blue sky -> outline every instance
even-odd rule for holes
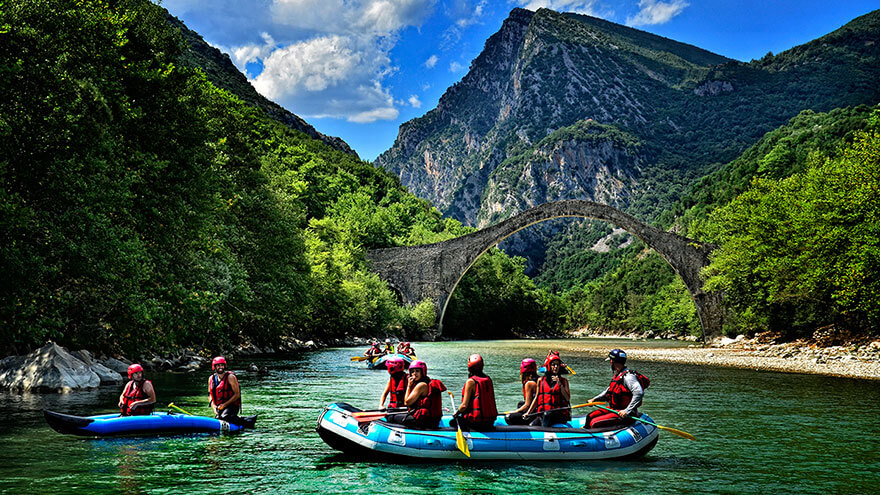
[[[163,0],[161,4],[215,46],[227,53],[261,93],[305,119],[322,133],[343,137],[364,159],[371,160],[392,145],[400,124],[434,108],[444,90],[462,78],[490,35],[497,31],[513,7],[542,8],[592,15],[700,47],[736,59],[746,61],[779,52],[831,32],[847,22],[880,7],[880,1],[848,0],[833,2],[813,0],[626,0],[614,1],[592,0]]]

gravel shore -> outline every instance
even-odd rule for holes
[[[864,343],[833,346],[819,346],[814,343],[803,341],[777,343],[760,338],[750,339],[740,337],[736,339],[723,339],[707,347],[696,345],[674,348],[642,348],[634,347],[626,350],[632,360],[653,361],[731,367],[796,373],[819,374],[823,375],[880,380],[880,340]],[[574,345],[572,349],[590,353],[596,349],[579,349]]]

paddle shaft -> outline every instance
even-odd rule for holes
[[[523,415],[524,418],[528,416],[529,417],[535,416],[539,414],[543,414],[547,413],[572,409],[584,407],[593,406],[599,407],[598,404],[605,404],[605,402],[590,402],[586,403],[577,405],[551,409],[547,410]]]
[[[193,414],[177,406],[173,403],[169,403],[168,407],[176,409],[188,415],[193,415]]]
[[[659,429],[667,431],[681,437],[696,441],[696,438],[692,435],[683,431],[668,427],[659,425],[650,421],[645,420],[634,416],[628,416],[634,420],[657,427]],[[619,411],[598,405],[595,405],[595,407],[611,412],[617,413]]]

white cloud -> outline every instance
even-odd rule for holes
[[[426,91],[431,88],[431,84],[426,83],[421,85],[421,89],[422,91]]]
[[[599,17],[608,19],[613,16],[613,11],[607,9],[602,7],[598,0],[518,0],[516,3],[526,9],[534,11],[542,8],[546,8],[561,12],[571,12]]]
[[[439,59],[436,55],[431,55],[424,63],[425,67],[430,68],[428,69],[435,67]]]
[[[414,94],[409,97],[408,101],[411,106],[415,108],[420,108],[421,106],[421,102],[418,97],[418,96]]]
[[[449,67],[449,71],[455,73],[462,71],[465,67],[461,64],[455,61],[454,61],[450,63]]]
[[[477,23],[483,15],[485,7],[487,6],[487,0],[480,0],[475,6],[471,7],[468,5],[467,0],[458,0],[452,3],[454,5],[453,9],[456,26],[463,28]]]
[[[627,18],[626,24],[630,26],[653,25],[666,23],[679,14],[690,4],[683,0],[673,0],[666,2],[655,0],[640,0],[639,5],[640,11],[635,15]]]
[[[263,33],[263,44],[255,43],[231,48],[229,52],[237,66],[243,70],[247,63],[257,60],[263,63],[263,71],[251,80],[258,92],[302,116],[342,118],[358,123],[395,119],[399,113],[397,106],[407,102],[396,102],[383,81],[397,69],[392,65],[389,53],[396,43],[399,32],[409,26],[419,26],[431,12],[436,0],[272,0],[267,9],[276,28],[274,36]],[[282,36],[293,36],[292,40],[277,39]]]

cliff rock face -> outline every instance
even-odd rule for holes
[[[596,18],[541,9],[535,12],[515,8],[472,64],[468,73],[442,96],[437,107],[421,117],[402,124],[394,146],[377,158],[375,164],[397,175],[412,192],[433,202],[444,213],[477,227],[503,219],[533,205],[565,197],[607,202],[649,220],[673,202],[688,184],[708,172],[714,164],[728,162],[763,135],[808,107],[820,112],[837,107],[880,100],[880,43],[880,11],[871,13],[818,40],[751,63],[740,63],[698,48]]]

